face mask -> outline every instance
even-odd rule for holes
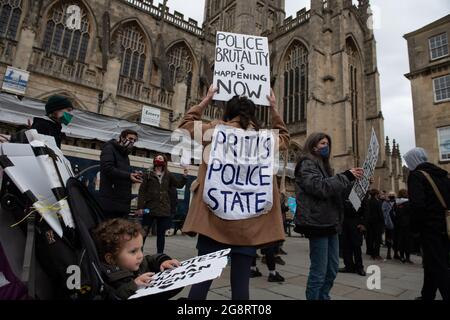
[[[320,155],[324,158],[328,158],[330,154],[330,150],[329,146],[327,146],[322,148],[317,151],[319,155]]]
[[[134,145],[134,142],[131,141],[127,139],[122,139],[121,144],[123,147],[129,151],[133,149]]]
[[[62,117],[60,119],[61,123],[65,125],[69,125],[72,121],[73,119],[73,115],[67,112],[64,112]]]
[[[389,197],[390,202],[391,201],[395,201],[395,197]]]

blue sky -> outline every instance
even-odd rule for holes
[[[370,0],[374,12],[375,34],[377,42],[378,64],[380,75],[381,103],[385,121],[385,134],[399,141],[402,155],[415,146],[411,91],[410,82],[404,76],[409,70],[409,64],[406,40],[403,39],[403,35],[430,23],[450,13],[450,0],[401,0]],[[183,13],[187,17],[192,18],[202,23],[205,0],[168,0],[170,11],[176,10]],[[286,16],[293,15],[304,7],[309,8],[311,0],[286,0]]]

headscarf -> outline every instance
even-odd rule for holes
[[[407,152],[404,156],[404,158],[409,170],[413,171],[420,165],[426,162],[428,162],[428,157],[426,151],[422,148],[415,148]]]

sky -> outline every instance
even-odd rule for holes
[[[378,65],[380,76],[381,104],[385,122],[385,134],[391,138],[391,147],[393,138],[400,144],[401,153],[404,154],[415,146],[414,129],[410,81],[403,76],[409,71],[407,44],[402,35],[418,29],[450,13],[450,0],[371,0],[374,17],[374,30],[377,43]],[[204,4],[206,0],[167,0],[171,12],[176,10],[184,14],[186,18],[192,18],[198,21],[200,26],[203,21]],[[293,15],[299,10],[305,7],[309,9],[311,0],[286,0],[286,16]]]

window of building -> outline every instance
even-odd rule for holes
[[[51,52],[73,60],[84,62],[86,57],[90,37],[89,33],[90,29],[89,21],[86,10],[81,6],[81,26],[80,30],[74,30],[67,27],[66,22],[69,17],[67,13],[68,6],[78,3],[67,1],[62,1],[60,4],[55,6],[51,11],[47,21],[43,44],[43,48]]]
[[[298,42],[292,46],[288,52],[286,61],[285,62],[284,85],[284,119],[287,124],[298,122],[305,122],[306,118],[308,93],[308,53],[306,47]]]
[[[146,57],[146,45],[144,36],[139,27],[134,24],[129,24],[121,29],[118,35],[119,39],[122,60],[121,76],[143,81]]]
[[[440,161],[450,161],[450,127],[444,127],[438,129],[438,139],[439,149]]]
[[[443,33],[438,35],[437,35],[430,38],[429,41],[430,51],[432,61],[433,60],[446,56],[449,54],[448,40],[447,33]]]
[[[189,88],[192,85],[189,83],[192,79],[193,65],[193,59],[189,49],[188,49],[184,43],[179,43],[170,49],[168,53],[168,62],[170,73],[170,77],[172,85],[175,85],[177,81],[186,81]]]
[[[439,102],[446,101],[450,100],[450,74],[445,76],[433,79],[434,92],[435,98],[435,102]]]
[[[22,12],[22,0],[0,0],[0,38],[7,38],[13,40],[15,40],[17,33],[19,25]]]

